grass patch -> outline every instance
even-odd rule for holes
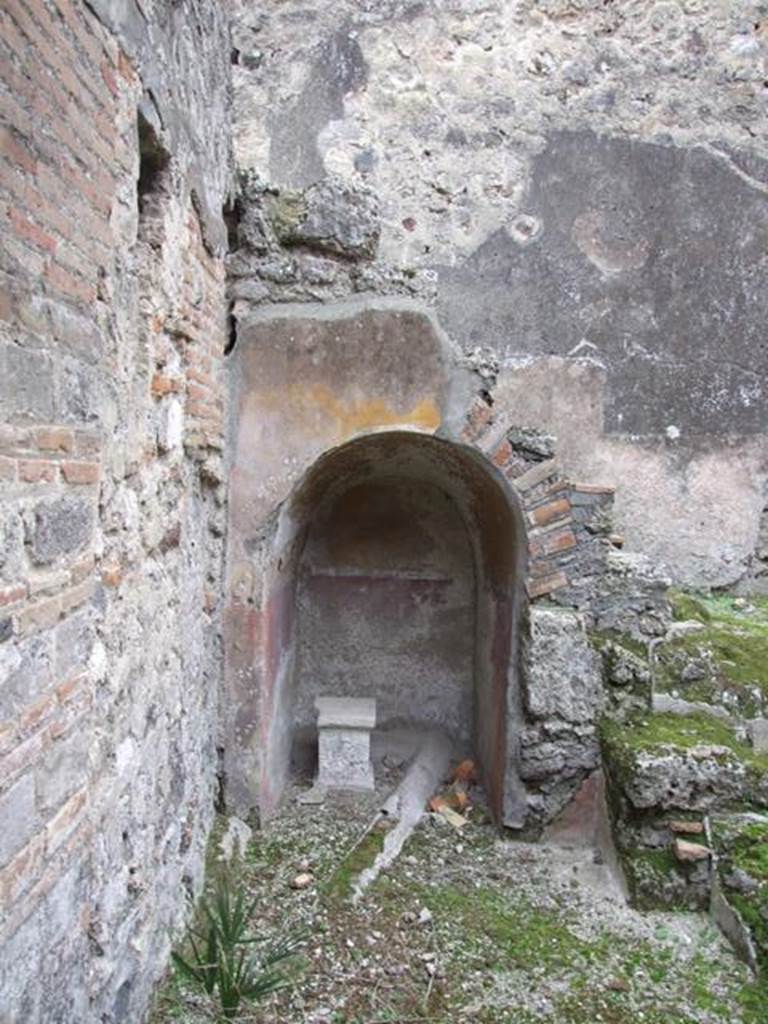
[[[768,818],[762,821],[747,820],[735,818],[718,819],[714,824],[715,839],[719,854],[718,870],[728,901],[740,914],[751,933],[756,949],[764,987],[768,987]],[[751,878],[754,887],[751,891],[741,888],[737,892],[728,882],[734,870]]]
[[[473,888],[466,890],[452,885],[436,888],[422,893],[424,903],[435,913],[454,923],[467,938],[466,953],[481,955],[486,968],[508,968],[511,964],[523,969],[533,963],[542,967],[553,968],[591,961],[605,952],[605,942],[586,942],[571,932],[561,916],[521,903],[516,904],[502,898],[497,890],[490,888]]]
[[[351,896],[354,884],[361,872],[372,865],[378,854],[382,851],[386,832],[380,828],[374,826],[361,840],[343,859],[325,882],[320,887],[321,894],[330,901],[347,899]]]

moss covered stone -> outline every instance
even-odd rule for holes
[[[624,724],[607,719],[602,722],[600,731],[604,762],[610,783],[618,787],[636,810],[691,810],[702,811],[722,809],[763,808],[768,798],[768,755],[757,755],[728,722],[704,713],[682,716],[669,713],[644,715]]]
[[[749,929],[754,945],[761,974],[768,980],[768,816],[757,818],[753,815],[718,819],[713,824],[714,841],[718,854],[718,872],[722,889],[729,903],[739,914],[744,925]]]
[[[654,685],[657,690],[674,694],[690,702],[701,702],[724,707],[733,714],[754,717],[763,715],[768,707],[768,598],[755,598],[743,608],[729,597],[699,597],[677,592],[672,601],[675,618],[698,622],[701,629],[672,636],[657,647]]]
[[[683,865],[678,862],[670,848],[652,849],[636,848],[619,851],[633,906],[643,910],[665,909],[684,910],[704,909],[708,901],[708,879],[706,869],[700,865]]]
[[[302,193],[284,189],[280,194],[272,199],[269,208],[269,217],[274,231],[279,240],[285,244],[289,243],[293,238],[298,227],[306,215],[306,203]]]

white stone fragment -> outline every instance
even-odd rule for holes
[[[758,718],[749,722],[748,727],[753,749],[756,754],[763,754],[768,753],[768,719],[762,718]]]

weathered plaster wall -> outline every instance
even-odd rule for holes
[[[564,472],[586,482],[617,484],[616,523],[630,548],[664,561],[679,581],[704,585],[733,584],[753,565],[767,477],[765,298],[768,156],[759,128],[766,104],[765,44],[768,14],[764,3],[705,0],[606,3],[589,0],[506,0],[360,3],[349,0],[331,6],[278,2],[237,6],[235,83],[237,160],[280,189],[302,189],[327,176],[365,190],[381,216],[379,255],[357,271],[335,268],[321,251],[263,256],[264,274],[234,296],[257,304],[272,300],[309,301],[364,291],[410,293],[434,304],[444,331],[465,354],[481,346],[501,370],[495,408],[558,435]]]
[[[218,619],[224,522],[219,365],[226,339],[221,210],[229,178],[227,130],[228,30],[216,5],[189,0],[179,4],[8,1],[0,14],[0,66],[2,70],[0,158],[0,568],[0,1016],[3,1022],[135,1022],[143,1019],[152,985],[168,959],[169,931],[185,912],[186,894],[199,888],[207,833],[212,819],[217,760],[215,726],[220,658]]]
[[[228,797],[240,810],[272,806],[271,792],[279,793],[283,783],[283,752],[290,739],[290,710],[294,662],[295,562],[302,547],[304,523],[316,510],[301,507],[278,531],[277,513],[319,456],[359,434],[399,428],[435,431],[449,407],[446,344],[428,315],[405,303],[381,300],[371,304],[351,303],[330,308],[287,305],[240,320],[236,347],[229,357],[231,397],[229,439],[230,478],[225,639],[227,649],[226,700],[223,709]]]

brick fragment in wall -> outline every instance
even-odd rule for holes
[[[0,866],[4,865],[27,843],[34,833],[38,820],[35,808],[34,777],[32,771],[28,773],[0,794]]]
[[[570,527],[554,529],[549,532],[530,537],[529,548],[532,558],[560,553],[568,550],[576,546],[576,536]]]
[[[526,587],[530,600],[545,596],[559,589],[567,586],[569,581],[567,576],[563,571],[558,571],[551,574],[535,579],[530,579],[526,581]]]
[[[551,459],[535,464],[514,480],[515,488],[522,494],[527,494],[544,483],[555,478],[558,472],[558,466],[555,459]]]
[[[553,500],[538,506],[528,513],[528,517],[529,521],[532,525],[542,527],[554,522],[570,516],[571,510],[571,503],[567,497],[558,497]]]

